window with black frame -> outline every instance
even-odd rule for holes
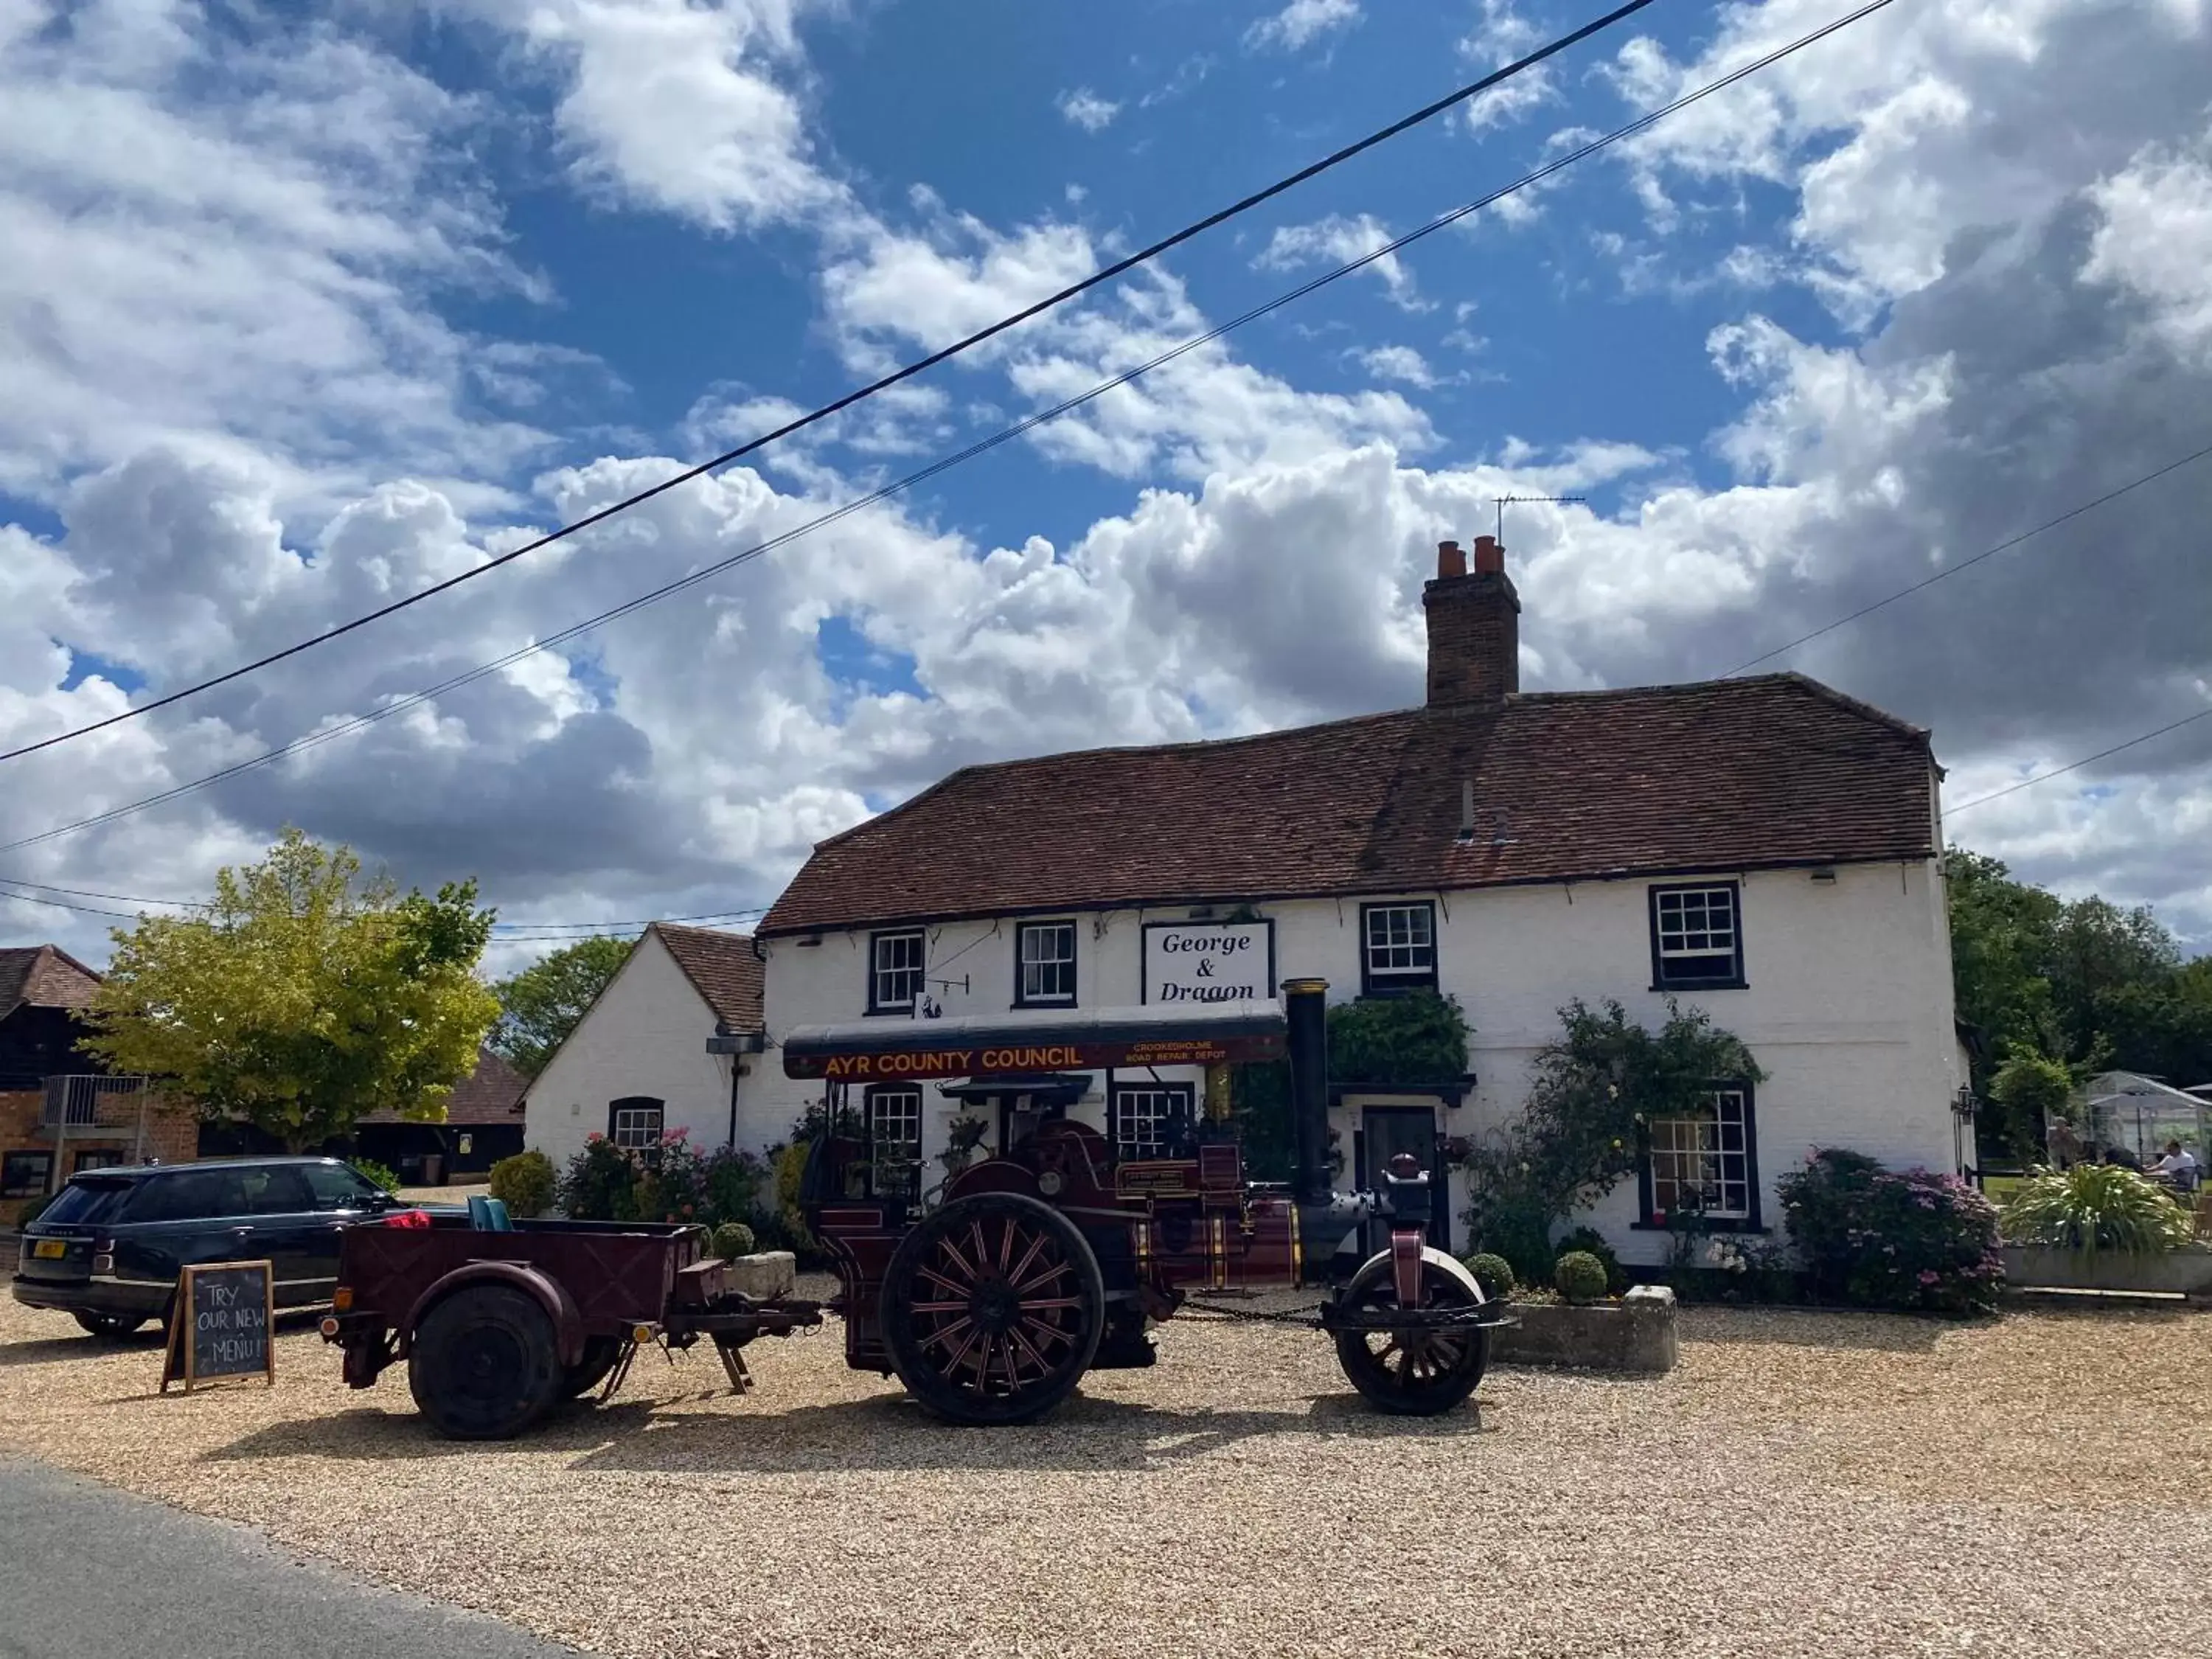
[[[867,1125],[876,1174],[875,1189],[879,1196],[903,1195],[912,1200],[919,1195],[922,1135],[922,1093],[918,1087],[904,1085],[872,1085],[866,1096]]]
[[[1188,1121],[1196,1092],[1192,1085],[1175,1084],[1116,1085],[1112,1097],[1109,1130],[1116,1158],[1121,1161],[1146,1161],[1167,1157],[1177,1119]]]
[[[1071,1006],[1077,1001],[1076,957],[1076,927],[1072,921],[1024,922],[1017,927],[1017,978],[1015,1003],[1017,1006]]]
[[[1716,1086],[1696,1110],[1678,1116],[1654,1118],[1650,1124],[1644,1221],[1654,1225],[1696,1218],[1709,1223],[1758,1224],[1759,1213],[1753,1092],[1748,1085],[1729,1082]]]
[[[52,1175],[52,1153],[46,1151],[13,1151],[0,1156],[0,1198],[20,1198],[44,1196]]]
[[[1435,903],[1426,901],[1362,905],[1362,994],[1376,997],[1437,987],[1437,981]]]
[[[1735,882],[1656,886],[1650,890],[1653,989],[1737,988],[1745,985],[1739,887]]]
[[[868,1013],[912,1013],[923,987],[926,957],[926,937],[920,928],[879,933],[871,935],[867,1000]]]
[[[610,1103],[607,1139],[617,1147],[635,1154],[648,1164],[658,1158],[665,1128],[665,1103],[655,1097],[632,1097],[619,1098]]]

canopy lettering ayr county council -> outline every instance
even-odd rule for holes
[[[992,1018],[971,1017],[906,1021],[878,1019],[793,1030],[782,1041],[783,1070],[791,1078],[870,1082],[901,1079],[971,1078],[1125,1066],[1201,1066],[1274,1060],[1286,1054],[1286,1021],[1279,1000],[1241,1003],[1235,1009],[1163,1006],[1098,1010],[1087,1014],[1062,1011],[1032,1011]]]

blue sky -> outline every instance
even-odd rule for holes
[[[770,897],[813,842],[968,762],[1101,743],[1174,741],[1402,706],[1420,695],[1419,586],[1440,538],[1488,531],[1499,493],[1584,498],[1510,510],[1504,537],[1524,600],[1523,684],[1557,689],[1711,677],[2175,458],[2212,392],[2212,0],[1904,0],[1620,148],[1189,356],[1132,389],[557,651],[386,719],[395,700],[807,520],[1275,295],[1844,13],[1843,0],[1662,1],[1498,94],[1390,142],[1104,290],[763,456],[280,669],[14,767],[0,795],[0,842],[37,836],[368,714],[368,728],[146,811],[0,854],[0,878],[185,895],[295,821],[424,882],[472,872],[514,920],[695,915]],[[228,0],[4,0],[0,21],[0,739],[81,725],[391,600],[746,439],[1283,174],[1598,13],[1545,0],[1135,0],[1118,7],[878,0],[340,0],[274,10]],[[2212,697],[2212,593],[2195,539],[2212,487],[2191,471],[1778,659],[1931,727],[1957,804],[2189,713]],[[2212,724],[1962,816],[1957,831],[2059,886],[2156,902],[2192,939],[2212,939]],[[0,898],[0,916],[99,951],[99,920]]]
[[[1386,8],[1296,52],[1250,50],[1243,37],[1275,9],[1149,0],[1124,9],[979,3],[960,9],[957,29],[939,8],[877,3],[801,25],[817,89],[813,128],[866,209],[892,223],[911,221],[916,186],[994,227],[1074,222],[1115,253],[1178,228],[1487,71],[1498,58],[1584,21],[1595,9],[1530,4],[1502,29],[1470,6]],[[1737,403],[1710,367],[1705,335],[1734,313],[1735,294],[1629,291],[1601,236],[1644,237],[1642,213],[1619,167],[1593,160],[1549,187],[1554,210],[1523,226],[1486,215],[1403,254],[1413,302],[1395,304],[1371,276],[1347,280],[1239,333],[1239,353],[1316,388],[1357,390],[1375,378],[1352,354],[1388,343],[1417,350],[1440,381],[1425,398],[1447,459],[1492,454],[1509,435],[1543,448],[1597,436],[1674,453],[1701,483],[1718,482],[1723,469],[1702,442]],[[684,416],[708,387],[725,383],[810,406],[848,391],[855,378],[822,327],[814,288],[815,243],[802,231],[702,240],[694,225],[580,198],[544,150],[508,133],[500,179],[518,261],[545,273],[555,297],[544,305],[504,299],[448,313],[493,331],[588,352],[621,379],[619,390],[579,375],[564,408],[574,426],[622,425],[680,448]],[[1257,267],[1274,231],[1341,216],[1402,231],[1512,180],[1547,158],[1551,134],[1577,125],[1604,131],[1639,111],[1610,79],[1606,46],[1591,41],[1549,70],[1542,121],[1505,120],[1477,131],[1457,112],[1434,120],[1176,252],[1170,265],[1209,317],[1226,316],[1288,289],[1333,261]],[[1024,465],[1011,454],[977,463],[928,494],[975,534],[1072,539],[1126,492],[1078,469]],[[1796,206],[1791,191],[1729,184],[1659,252],[1675,276],[1707,270],[1735,246],[1781,238]],[[500,34],[480,25],[423,19],[413,49],[444,84],[503,100],[524,93]],[[1628,27],[1692,60],[1716,21],[1704,8],[1661,5]],[[1784,293],[1773,313],[1800,339],[1833,342],[1842,332],[1809,295]],[[1113,108],[1094,131],[1062,112],[1075,95]],[[933,381],[962,387],[967,372],[948,365]]]

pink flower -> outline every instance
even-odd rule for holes
[[[1932,1269],[1922,1269],[1917,1276],[1919,1283],[1923,1286],[1933,1285],[1940,1280],[1940,1275]]]

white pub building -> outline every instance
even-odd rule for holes
[[[1781,1235],[1774,1181],[1819,1146],[1847,1146],[1897,1166],[1958,1167],[1952,1100],[1966,1077],[1954,1032],[1936,767],[1927,732],[1792,673],[1644,689],[1521,694],[1517,670],[1518,599],[1492,538],[1444,544],[1424,597],[1430,645],[1424,707],[1237,739],[1080,752],[961,769],[902,805],[821,844],[758,928],[766,1048],[743,1080],[739,1137],[775,1141],[824,1085],[784,1078],[775,1046],[787,1030],[857,1021],[1219,1003],[1273,996],[1284,978],[1323,977],[1331,1001],[1433,988],[1458,1000],[1472,1030],[1464,1077],[1419,1092],[1334,1085],[1330,1114],[1349,1183],[1373,1187],[1391,1155],[1408,1150],[1431,1168],[1444,1136],[1478,1136],[1519,1112],[1536,1051],[1559,1035],[1562,1006],[1613,999],[1656,1029],[1670,994],[1746,1042],[1767,1079],[1719,1079],[1701,1117],[1653,1127],[1649,1165],[1588,1216],[1627,1262],[1663,1261],[1668,1240],[1651,1221],[1680,1191],[1700,1194],[1714,1224]],[[1042,1057],[1021,1076],[885,1080],[853,1090],[878,1140],[902,1139],[933,1161],[956,1119],[981,1117],[986,1149],[1018,1139],[1042,1113],[1063,1112],[1097,1127],[1127,1155],[1145,1154],[1176,1113],[1198,1110],[1196,1071],[1066,1072]],[[1466,1248],[1455,1191],[1448,1246]]]

